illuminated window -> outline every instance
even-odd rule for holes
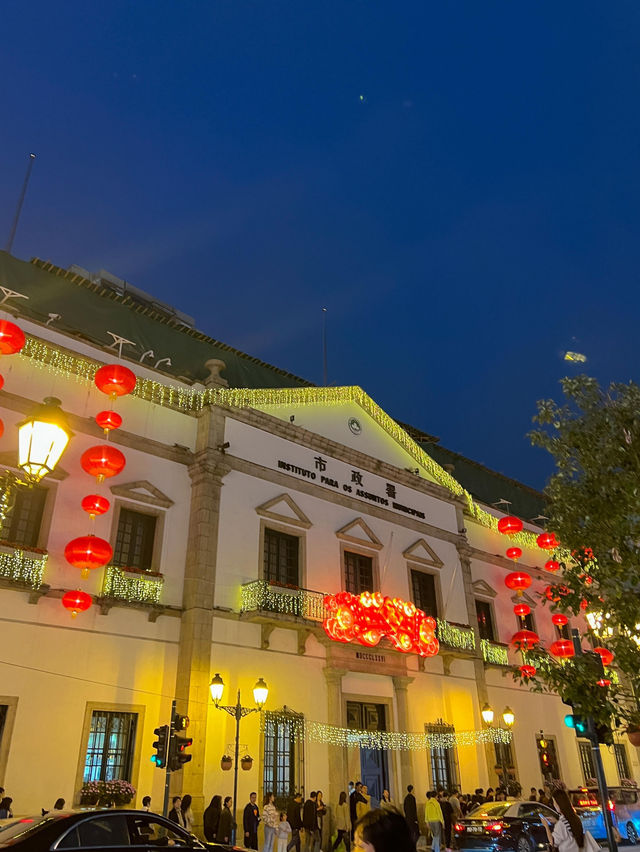
[[[475,604],[477,618],[480,638],[491,641],[495,641],[495,634],[494,630],[492,608],[489,602],[476,599]]]
[[[447,790],[459,787],[459,770],[457,752],[457,748],[436,747],[428,749],[428,755],[431,772],[431,789],[441,788]],[[425,725],[426,734],[455,734],[455,727],[445,723],[440,719],[435,723]]]
[[[96,781],[123,780],[131,781],[131,777],[137,722],[137,713],[132,713],[94,710],[92,714],[83,777],[83,782]]]
[[[264,711],[264,746],[263,793],[271,792],[275,794],[277,807],[286,806],[286,801],[300,788],[303,771],[303,715],[286,709],[276,712]]]
[[[586,741],[578,741],[579,756],[583,779],[585,783],[589,780],[595,778],[595,771],[591,743]]]

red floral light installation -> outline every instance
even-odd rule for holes
[[[412,603],[374,593],[365,592],[358,596],[344,591],[334,595],[325,595],[324,602],[327,614],[323,622],[323,629],[331,639],[346,643],[355,641],[368,647],[375,647],[384,636],[390,641],[396,650],[406,653],[415,653],[424,657],[437,655],[440,646],[435,635],[436,622]]]
[[[85,592],[78,589],[74,591],[69,591],[64,594],[62,598],[62,604],[66,609],[70,611],[73,618],[77,616],[78,612],[83,612],[87,610],[91,607],[93,601],[91,596]]]

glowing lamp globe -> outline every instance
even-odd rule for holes
[[[531,610],[527,604],[521,603],[514,606],[514,613],[519,617],[524,617],[530,614]]]
[[[515,633],[512,637],[511,644],[522,650],[532,650],[539,643],[540,639],[538,635],[534,632],[529,630],[522,630]]]
[[[556,560],[550,559],[545,563],[544,568],[548,571],[553,572],[558,571],[560,567],[560,563]]]
[[[552,655],[560,659],[565,659],[573,657],[575,654],[574,646],[572,641],[567,639],[559,639],[550,644],[549,650]]]
[[[64,414],[60,408],[60,400],[53,397],[47,397],[42,405],[25,420],[18,425],[19,440],[18,457],[18,466],[29,483],[36,484],[46,475],[54,470],[72,435]]]
[[[542,549],[552,550],[557,548],[559,545],[555,537],[555,533],[549,532],[546,532],[539,534],[536,540],[539,547]]]
[[[25,346],[25,336],[23,332],[18,326],[11,322],[6,320],[0,320],[0,354],[6,355],[10,354],[14,354],[20,351]]]
[[[520,667],[520,672],[522,676],[528,679],[534,677],[537,672],[536,668],[531,665],[525,664]]]
[[[516,546],[512,546],[506,550],[506,556],[510,559],[517,561],[522,555],[522,549]]]
[[[608,649],[601,647],[595,647],[594,652],[598,654],[601,658],[602,662],[604,666],[610,666],[614,658],[614,653]]]
[[[113,410],[105,410],[98,413],[95,418],[97,425],[101,427],[106,434],[111,430],[119,428],[122,424],[122,417]]]
[[[503,534],[508,535],[520,532],[523,528],[523,522],[518,518],[514,516],[508,516],[498,519],[498,531]]]
[[[129,394],[135,388],[136,382],[136,376],[130,369],[122,365],[113,364],[111,365],[105,365],[97,370],[94,380],[96,385],[100,391],[113,398]]]
[[[552,615],[552,623],[557,626],[561,627],[565,626],[568,622],[568,617],[561,613],[557,613]]]
[[[532,578],[528,573],[520,571],[509,573],[505,578],[505,584],[511,591],[516,591],[518,595],[522,595],[523,591],[530,587],[532,582]]]
[[[92,597],[84,591],[78,590],[66,592],[62,598],[62,604],[67,610],[71,612],[72,617],[75,618],[79,612],[83,612],[89,609],[92,604]]]
[[[218,672],[210,682],[210,691],[211,697],[215,704],[217,705],[221,699],[223,694],[224,688],[224,682],[222,678]]]
[[[494,712],[492,708],[486,701],[481,711],[481,713],[483,720],[488,726],[492,725],[494,718]]]
[[[267,701],[268,693],[268,687],[263,678],[259,678],[253,689],[254,700],[257,706],[261,709]]]
[[[93,518],[97,515],[101,515],[105,513],[109,510],[110,506],[109,500],[101,495],[91,494],[83,498],[81,502],[81,508]]]
[[[98,482],[102,482],[106,478],[114,476],[118,474],[124,469],[126,462],[124,454],[120,450],[110,445],[106,444],[93,446],[84,452],[81,458],[81,465],[84,470],[91,475],[97,478]]]
[[[72,540],[66,545],[64,553],[66,560],[73,566],[80,569],[83,577],[89,576],[89,571],[106,565],[111,559],[113,555],[113,551],[109,542],[94,535],[87,535]]]

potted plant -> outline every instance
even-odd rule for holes
[[[221,759],[221,769],[225,771],[231,770],[233,761],[231,756],[227,755],[223,755]]]
[[[241,758],[241,768],[246,771],[251,770],[253,763],[253,758],[248,754]]]
[[[79,793],[80,803],[84,805],[113,806],[119,807],[130,803],[136,792],[135,788],[126,780],[118,779],[103,781],[85,782]]]
[[[640,747],[640,724],[636,723],[630,723],[626,731],[629,740],[632,745],[636,747]]]
[[[79,792],[80,805],[89,806],[93,806],[97,805],[100,798],[101,788],[100,786],[101,782],[97,782],[85,782]]]

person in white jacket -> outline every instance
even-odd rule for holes
[[[263,804],[262,819],[264,830],[264,839],[263,852],[273,852],[275,832],[279,822],[279,813],[274,803],[275,799],[274,793],[270,792],[265,795]]]

